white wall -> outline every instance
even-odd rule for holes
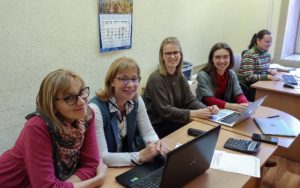
[[[240,52],[247,47],[251,37],[254,33],[261,29],[270,27],[275,40],[281,0],[275,0],[154,0],[134,0],[133,25],[133,40],[132,49],[105,53],[99,53],[98,12],[98,0],[26,0],[22,1],[16,0],[0,0],[0,6],[0,91],[0,98],[1,102],[0,111],[0,154],[7,149],[12,146],[25,121],[24,116],[35,109],[35,98],[41,81],[47,73],[58,68],[68,68],[80,73],[92,89],[92,93],[103,85],[103,81],[106,71],[113,60],[121,56],[130,56],[137,60],[142,70],[142,85],[144,85],[150,73],[154,70],[158,63],[158,49],[162,40],[168,36],[176,36],[181,40],[184,52],[185,60],[197,65],[205,63],[210,48],[215,42],[224,41],[230,45],[235,52]]]

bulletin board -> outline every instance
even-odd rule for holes
[[[132,20],[133,0],[99,0],[99,18],[98,16],[99,23],[100,45],[100,52],[105,52],[118,50],[127,49],[131,48],[132,44]]]

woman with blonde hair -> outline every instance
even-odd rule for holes
[[[141,78],[140,75],[140,69],[135,60],[127,57],[122,57],[115,60],[110,66],[105,78],[104,89],[97,92],[95,97],[90,100],[90,107],[95,111],[97,136],[99,147],[100,155],[104,162],[109,166],[130,166],[139,163],[146,162],[161,154],[165,154],[167,150],[162,142],[161,142],[153,129],[146,111],[144,102],[138,92],[139,83]]]
[[[12,187],[95,187],[103,184],[106,171],[106,167],[99,158],[95,133],[94,114],[87,104],[87,99],[89,95],[89,87],[86,87],[82,78],[74,72],[67,70],[59,69],[48,74],[41,83],[40,89],[36,99],[36,112],[31,114],[26,117],[27,121],[16,142],[13,148],[4,153],[0,158],[0,185],[7,188]]]
[[[195,96],[193,96],[188,83],[182,73],[183,53],[179,40],[175,37],[167,37],[162,42],[159,51],[159,68],[151,74],[147,82],[143,97],[146,105],[148,114],[155,130],[160,138],[164,137],[188,123],[191,118],[209,118],[209,116],[218,112],[218,107],[214,105],[214,106],[207,107],[201,102],[197,100]]]

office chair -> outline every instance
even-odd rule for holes
[[[233,69],[236,73],[237,75],[238,73],[240,68],[241,62],[241,55],[239,53],[235,53],[234,55],[234,59],[235,63]]]

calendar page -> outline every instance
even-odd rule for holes
[[[100,0],[99,7],[99,22],[100,44],[100,52],[104,52],[118,50],[131,48],[132,42],[132,0],[117,0],[113,1],[109,0]]]

